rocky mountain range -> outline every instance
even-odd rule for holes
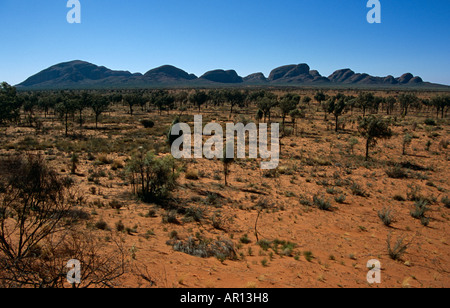
[[[223,70],[219,69],[210,71],[198,77],[174,66],[166,65],[150,70],[144,74],[125,71],[114,71],[103,66],[99,66],[86,62],[77,60],[54,65],[30,77],[16,87],[21,88],[55,89],[74,88],[109,88],[116,87],[123,88],[146,87],[194,86],[247,85],[262,86],[266,85],[281,86],[301,86],[305,85],[334,86],[338,85],[357,86],[442,86],[422,81],[422,78],[408,73],[396,78],[392,76],[376,77],[361,73],[356,73],[349,68],[338,70],[329,76],[323,76],[316,70],[311,70],[307,64],[289,65],[279,67],[272,70],[268,77],[261,73],[255,73],[245,77],[239,76],[235,70]]]

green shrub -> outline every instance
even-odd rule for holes
[[[378,212],[378,217],[381,219],[385,226],[390,226],[394,220],[392,209],[388,208],[383,208],[382,210]]]
[[[404,169],[397,165],[393,167],[386,170],[386,175],[387,173],[388,177],[396,179],[401,179],[408,178],[408,174]]]
[[[436,120],[431,118],[428,118],[423,122],[427,125],[432,126],[436,126],[437,124]]]
[[[335,197],[335,201],[340,204],[343,204],[345,202],[346,198],[347,197],[343,194],[341,194]]]
[[[252,241],[249,239],[247,234],[246,234],[240,238],[240,243],[244,244],[248,244]]]
[[[350,186],[350,190],[351,190],[353,195],[364,197],[368,197],[369,196],[367,192],[358,184],[356,182],[352,182],[354,183]]]
[[[421,199],[420,200],[416,200],[414,206],[415,207],[413,211],[411,211],[411,215],[412,217],[417,219],[421,219],[425,217],[425,213],[431,209],[428,206],[429,202],[427,200]]]
[[[178,177],[178,173],[175,169],[175,162],[172,156],[157,157],[153,152],[149,152],[145,155],[143,151],[138,151],[127,164],[127,169],[131,177],[132,183],[134,186],[134,190],[139,197],[145,202],[159,202],[168,198],[176,186],[176,181]]]
[[[141,124],[145,127],[143,128],[153,128],[155,124],[152,120],[141,120]]]
[[[310,251],[304,251],[303,254],[305,258],[308,262],[311,262],[314,257],[312,252]]]
[[[313,200],[314,205],[316,205],[319,209],[327,211],[331,209],[331,206],[330,202],[321,197],[317,195],[314,195]]]
[[[450,198],[448,196],[444,196],[441,201],[442,201],[442,202],[446,208],[450,208]]]
[[[389,234],[388,237],[387,242],[387,246],[388,254],[392,260],[399,260],[404,254],[409,246],[409,244],[404,244],[404,238],[402,237],[398,238],[394,246],[392,248],[391,243],[391,234]]]
[[[95,227],[100,230],[109,230],[109,226],[108,225],[105,221],[101,220],[95,223]]]

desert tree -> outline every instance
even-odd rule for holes
[[[301,100],[302,103],[306,105],[309,105],[311,101],[312,100],[310,96],[304,96]]]
[[[228,186],[228,175],[230,171],[229,168],[231,164],[235,161],[234,156],[234,152],[232,156],[231,153],[230,152],[229,154],[227,149],[233,148],[232,144],[229,143],[224,147],[223,152],[223,157],[221,158],[222,164],[223,162],[224,181],[225,186]]]
[[[406,94],[404,93],[399,95],[398,100],[401,110],[401,115],[406,117],[411,107],[418,107],[419,105],[420,100],[418,98],[415,94],[408,93]]]
[[[300,96],[296,94],[291,93],[287,93],[280,98],[278,106],[281,112],[283,131],[284,129],[286,116],[288,116],[289,115],[291,111],[295,110],[300,101]]]
[[[359,119],[359,125],[358,129],[362,137],[366,138],[366,160],[370,159],[369,158],[369,152],[370,148],[376,146],[378,139],[387,139],[391,138],[393,134],[391,129],[389,127],[389,123],[381,118],[371,115],[367,117],[363,117]]]
[[[430,103],[436,110],[437,118],[439,118],[439,114],[441,113],[441,117],[444,118],[445,113],[446,109],[448,109],[450,105],[450,95],[436,95],[438,96],[434,96],[431,100]]]
[[[386,98],[385,97],[384,102],[385,106],[387,115],[391,115],[393,113],[395,106],[395,105],[397,101],[395,97],[394,96],[390,96]]]
[[[73,95],[69,94],[60,94],[59,101],[60,102],[55,105],[55,111],[63,122],[65,126],[65,134],[66,138],[68,136],[69,118],[69,117],[75,113],[77,107],[78,101],[77,97]]]
[[[214,106],[222,106],[225,104],[226,100],[225,94],[225,90],[213,89],[209,91],[208,90],[207,96],[208,94],[209,102]]]
[[[174,109],[175,99],[176,98],[172,95],[166,90],[160,90],[153,92],[151,95],[150,102],[158,108],[159,112],[160,116],[161,115],[163,110],[167,110],[168,112],[172,109]]]
[[[72,259],[78,259],[83,267],[83,282],[77,286],[107,285],[124,272],[123,264],[114,252],[107,255],[107,262],[99,255],[101,247],[101,243],[89,244],[86,236],[77,227],[77,223],[82,219],[87,219],[88,214],[72,208],[68,192],[72,182],[61,177],[53,170],[49,168],[41,157],[29,155],[25,157],[19,156],[1,158],[0,167],[2,176],[0,180],[0,286],[5,287],[57,288],[66,286],[67,262]],[[117,268],[114,264],[120,264]]]
[[[178,104],[178,109],[181,110],[182,108],[186,108],[185,106],[188,102],[189,95],[187,91],[177,91],[174,96],[176,104],[177,102]]]
[[[79,124],[81,128],[83,124],[83,112],[84,110],[92,105],[92,94],[89,93],[85,91],[83,91],[78,98],[75,108],[76,108],[79,114]]]
[[[189,96],[189,102],[198,108],[199,113],[201,110],[201,106],[205,104],[209,99],[208,95],[205,91],[199,90],[197,90]]]
[[[144,202],[159,202],[168,198],[176,187],[178,174],[175,170],[175,159],[170,155],[162,157],[158,157],[152,152],[145,152],[141,147],[131,158],[126,167],[130,175],[134,189],[134,193],[138,195]]]
[[[27,94],[22,97],[23,101],[23,109],[25,113],[26,115],[27,113],[26,120],[27,121],[29,126],[32,127],[33,125],[34,119],[35,121],[34,115],[36,107],[38,107],[39,98],[38,94],[34,93],[30,93],[32,94]]]
[[[142,102],[145,101],[145,100],[142,93],[138,92],[133,92],[135,93],[128,94],[123,97],[124,102],[128,105],[130,115],[133,116],[134,110],[134,106],[139,105],[137,106],[142,106]]]
[[[246,101],[247,96],[243,91],[236,89],[232,89],[228,90],[225,90],[223,93],[225,99],[230,105],[230,117],[233,113],[233,111],[234,107],[243,107]]]
[[[328,113],[330,113],[334,115],[335,119],[335,131],[338,132],[339,126],[339,118],[345,111],[347,106],[346,97],[346,96],[340,93],[339,93],[335,96],[334,96],[328,100]]]
[[[20,110],[22,103],[21,99],[18,96],[16,88],[11,86],[7,82],[3,82],[0,87],[0,124],[14,120],[18,119],[20,115]]]
[[[96,129],[97,127],[98,129],[98,123],[100,115],[106,111],[109,108],[110,104],[108,97],[98,94],[92,96],[90,106],[93,112],[94,112]]]
[[[297,108],[297,109],[292,110],[289,114],[291,118],[294,130],[295,134],[297,130],[297,119],[304,118],[305,118],[305,113],[303,109],[301,109]]]
[[[267,120],[271,121],[271,110],[278,105],[278,100],[276,95],[270,92],[266,92],[264,96],[260,99],[258,100],[257,107],[263,112],[264,116],[264,122],[268,121]]]
[[[357,104],[360,109],[362,110],[363,116],[364,118],[366,115],[367,109],[371,108],[374,106],[375,102],[375,97],[373,93],[367,92],[361,92],[358,96],[357,100]]]
[[[323,91],[319,91],[314,95],[314,99],[319,103],[319,105],[323,104],[321,103],[327,99],[326,94],[323,93]]]
[[[406,155],[407,153],[406,154],[407,147],[411,144],[413,137],[411,134],[407,133],[406,133],[403,138],[402,147],[402,155]]]

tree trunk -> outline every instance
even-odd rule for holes
[[[367,139],[366,144],[366,155],[365,160],[368,161],[369,157],[370,139]]]
[[[67,138],[68,134],[68,113],[66,113],[65,118],[65,135]]]

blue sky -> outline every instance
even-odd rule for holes
[[[267,76],[273,68],[288,64],[306,63],[326,77],[337,69],[350,68],[359,73],[367,73],[377,76],[393,75],[397,77],[406,72],[421,76],[426,81],[450,84],[449,0],[380,0],[382,7],[382,24],[369,24],[366,20],[367,0],[160,0],[80,0],[82,24],[69,24],[66,20],[66,0],[0,0],[0,22],[1,32],[0,57],[0,80],[13,84],[20,83],[28,77],[54,64],[72,60],[83,60],[113,69],[144,73],[150,69],[166,64],[174,65],[198,76],[212,69],[234,69],[242,76],[261,71]]]

